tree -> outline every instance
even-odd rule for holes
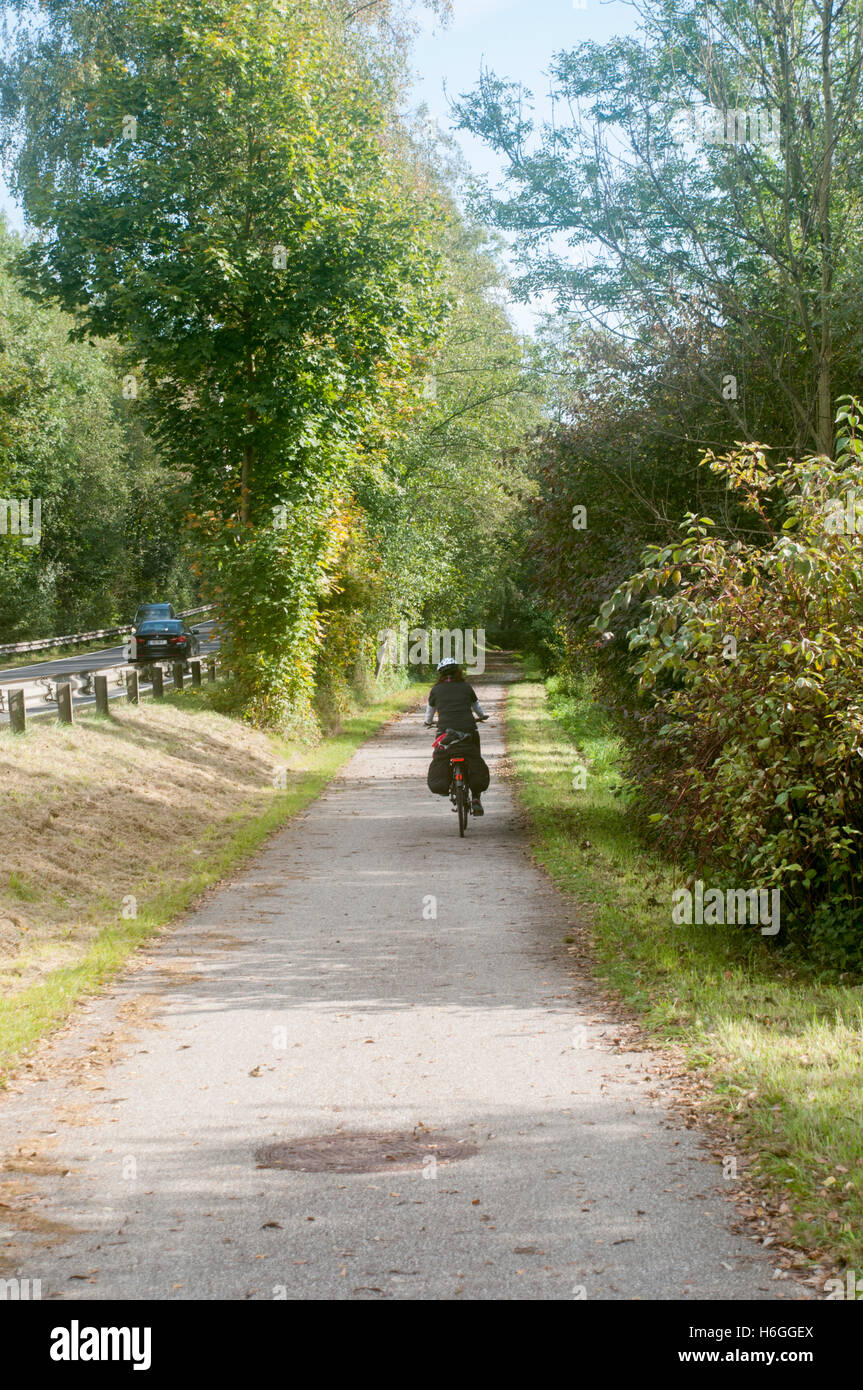
[[[453,307],[437,343],[416,363],[418,389],[379,437],[370,437],[354,480],[353,503],[342,514],[348,538],[335,569],[335,583],[320,612],[327,636],[320,650],[318,679],[332,707],[346,708],[351,673],[376,661],[379,633],[404,621],[410,627],[501,629],[514,598],[522,499],[531,487],[525,471],[524,440],[541,418],[541,399],[526,347],[510,325],[504,305],[505,282],[497,242],[458,210],[467,174],[445,144],[421,151],[446,213],[438,230],[443,291]]]
[[[179,572],[181,506],[175,479],[171,479],[132,420],[120,390],[118,346],[111,340],[96,345],[69,341],[76,322],[63,312],[25,297],[9,266],[22,249],[22,240],[0,225],[0,498],[31,503],[38,498],[41,516],[39,544],[8,534],[0,537],[0,631],[3,640],[20,640],[127,622],[140,599],[163,590],[180,606],[193,596],[188,575]]]
[[[511,532],[527,483],[523,458],[527,437],[541,421],[541,400],[525,346],[511,326],[502,301],[506,282],[500,269],[499,248],[482,227],[453,215],[446,245],[445,273],[454,304],[451,320],[427,363],[427,405],[397,452],[405,508],[411,517],[410,542],[422,548],[410,564],[399,563],[400,570],[422,579],[421,610],[428,621],[443,624],[498,625],[505,612],[510,586]]]
[[[858,119],[863,42],[860,7],[848,0],[652,0],[641,7],[643,35],[557,54],[551,64],[555,116],[537,132],[529,116],[529,93],[490,74],[459,104],[460,122],[507,157],[509,192],[489,202],[499,225],[514,232],[526,264],[522,290],[553,290],[561,301],[642,345],[672,346],[681,335],[698,361],[706,398],[715,396],[717,379],[728,373],[742,383],[751,370],[780,399],[785,416],[777,445],[830,452],[834,396],[855,387],[863,327],[854,288],[861,255],[859,184],[861,146]],[[729,428],[737,438],[758,438],[762,397],[751,391],[725,401]],[[715,114],[708,142],[687,135],[687,117]],[[579,250],[578,260],[555,249],[554,237]]]
[[[124,0],[110,8],[45,0],[46,28],[23,34],[1,84],[7,139],[24,122],[12,180],[30,219],[44,234],[21,256],[21,269],[36,293],[51,296],[79,318],[78,334],[121,337],[151,435],[176,472],[189,471],[195,510],[207,520],[218,591],[234,554],[239,574],[247,571],[246,549],[277,564],[278,548],[254,535],[286,507],[295,531],[307,510],[323,550],[309,559],[310,609],[295,614],[293,632],[271,631],[267,654],[243,646],[241,625],[234,621],[227,648],[255,709],[286,709],[274,688],[285,676],[285,657],[313,639],[313,575],[329,547],[323,536],[337,510],[360,442],[411,387],[412,358],[432,341],[444,311],[437,289],[432,226],[436,203],[403,159],[403,142],[393,127],[388,74],[324,9],[265,0],[253,7],[230,0]],[[47,125],[39,118],[49,107],[56,115]]]

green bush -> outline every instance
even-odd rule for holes
[[[856,972],[863,970],[863,931],[861,931],[859,906],[850,895],[846,894],[820,902],[815,907],[807,934],[809,949],[816,963]]]
[[[639,774],[643,806],[667,846],[711,865],[740,886],[781,887],[783,925],[820,955],[841,966],[860,960],[863,931],[860,845],[863,814],[863,545],[857,531],[842,532],[842,517],[856,517],[856,492],[861,494],[859,525],[863,533],[863,451],[856,401],[840,412],[836,461],[815,457],[771,468],[761,446],[744,447],[725,457],[706,456],[704,463],[721,476],[751,517],[752,535],[720,539],[710,518],[688,515],[679,545],[648,548],[643,567],[601,607],[598,629],[637,595],[649,595],[643,617],[629,635],[637,659],[632,668],[649,703]]]
[[[318,729],[313,709],[315,654],[320,634],[318,608],[326,583],[326,566],[329,555],[326,541],[327,519],[308,508],[287,508],[284,528],[244,526],[234,520],[223,521],[210,514],[193,520],[199,528],[201,568],[206,595],[218,604],[221,653],[234,701],[245,718],[259,727],[276,729],[285,734],[307,734]]]

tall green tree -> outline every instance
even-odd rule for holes
[[[167,596],[180,606],[192,597],[193,589],[180,561],[182,492],[132,418],[120,387],[119,347],[111,339],[98,343],[69,341],[76,321],[56,307],[37,303],[23,293],[10,265],[23,248],[21,239],[0,226],[0,498],[32,504],[36,498],[42,511],[39,544],[9,534],[0,536],[0,641],[23,640],[128,622],[141,598]]]
[[[402,490],[401,505],[413,523],[402,530],[406,547],[414,547],[412,560],[395,548],[400,573],[421,587],[420,611],[426,620],[445,625],[498,626],[503,620],[510,595],[511,530],[527,486],[524,458],[529,433],[542,421],[540,392],[530,370],[529,352],[508,319],[504,301],[508,286],[500,266],[499,246],[489,240],[486,230],[453,214],[445,247],[445,270],[454,308],[443,335],[425,363],[425,406],[394,455]]]
[[[274,588],[296,586],[288,536],[303,528],[305,508],[321,546],[308,559],[302,611],[284,608],[282,630],[269,627],[268,653],[245,643],[244,630],[261,640],[263,625],[226,610],[227,650],[248,702],[278,719],[293,699],[308,695],[290,677],[313,637],[317,569],[330,544],[325,537],[361,441],[409,387],[413,356],[432,341],[444,309],[437,292],[433,199],[412,174],[393,118],[391,76],[326,8],[264,0],[252,7],[233,0],[123,0],[108,8],[44,0],[44,26],[24,33],[2,79],[6,139],[18,138],[12,183],[40,236],[21,257],[21,270],[35,290],[77,314],[80,334],[122,338],[151,435],[175,470],[189,472],[196,511],[208,519],[208,554],[221,598],[263,602],[265,585],[234,585],[229,572],[250,573],[248,550],[270,568]],[[287,513],[280,544],[256,535]]]
[[[318,673],[334,704],[345,698],[344,676],[358,665],[375,666],[378,633],[402,622],[418,627],[503,629],[518,593],[515,566],[523,502],[533,486],[526,472],[526,440],[542,419],[542,401],[526,344],[512,328],[505,306],[508,284],[502,269],[499,243],[459,211],[466,173],[445,146],[427,151],[429,176],[436,179],[446,212],[439,229],[442,287],[453,308],[435,345],[415,362],[415,389],[383,433],[370,438],[354,483],[354,510],[345,517],[351,538],[340,553],[336,585],[321,611],[328,630]]]
[[[706,399],[716,399],[724,376],[770,383],[768,409],[777,398],[786,416],[777,443],[830,452],[834,397],[856,388],[863,328],[855,291],[861,256],[859,174],[863,152],[858,118],[863,64],[863,17],[855,0],[643,0],[642,35],[557,53],[551,63],[554,118],[537,128],[530,117],[530,94],[490,73],[460,104],[461,122],[506,157],[508,188],[490,203],[499,225],[513,231],[526,264],[524,290],[552,290],[561,301],[633,340],[671,351],[682,336],[697,359]],[[766,402],[758,390],[723,397],[731,437],[761,437],[759,411]],[[688,117],[714,117],[694,135]]]

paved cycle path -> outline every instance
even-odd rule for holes
[[[42,1279],[42,1298],[105,1299],[769,1299],[801,1296],[800,1286],[774,1278],[770,1252],[729,1228],[733,1215],[719,1165],[668,1109],[646,1053],[615,1050],[613,1020],[573,973],[563,938],[572,931],[573,910],[528,859],[522,822],[510,790],[495,774],[503,748],[503,687],[490,672],[480,698],[494,721],[483,729],[483,748],[493,771],[486,813],[461,842],[447,802],[424,787],[430,740],[416,712],[395,721],[360,749],[326,793],[271,840],[236,880],[211,893],[102,997],[81,1008],[0,1104],[0,1138],[6,1161],[0,1190],[0,1274]],[[294,1171],[260,1166],[265,1146],[322,1136],[313,1151],[325,1165],[344,1158],[351,1133],[410,1136],[383,1140],[378,1171]],[[398,1153],[416,1141],[425,1161],[410,1170],[399,1167]]]

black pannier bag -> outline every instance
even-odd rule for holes
[[[466,742],[457,742],[453,738],[449,748],[436,747],[428,769],[427,784],[430,790],[437,795],[448,795],[450,780],[450,754],[464,755],[469,788],[473,794],[481,794],[487,790],[490,780],[490,770],[476,747]]]

